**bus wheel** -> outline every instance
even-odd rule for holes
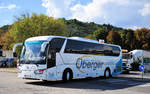
[[[111,77],[111,72],[109,68],[107,68],[106,70],[105,68],[104,77],[107,78]]]
[[[49,82],[46,80],[41,80],[44,82]]]
[[[63,80],[64,82],[71,81],[73,77],[73,74],[71,70],[65,70],[63,74]]]

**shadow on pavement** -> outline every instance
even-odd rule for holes
[[[78,79],[74,80],[70,82],[65,82],[67,83],[60,81],[50,81],[46,82],[40,81],[30,82],[26,82],[26,84],[39,85],[39,86],[54,87],[65,88],[80,89],[86,89],[101,90],[114,90],[127,88],[135,86],[142,85],[148,83],[150,83],[150,79],[146,79],[145,77],[145,80],[143,80],[140,78],[135,78],[135,80],[132,76],[132,78],[122,77],[114,77],[109,79],[105,79],[101,77],[100,78],[98,77],[99,78],[94,78]]]

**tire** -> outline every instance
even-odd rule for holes
[[[131,71],[127,70],[123,72],[125,74],[129,74],[130,72]]]
[[[7,63],[5,61],[3,64],[4,69],[5,68],[7,67]]]
[[[46,80],[41,80],[44,82],[49,82]]]
[[[111,77],[111,73],[110,69],[106,68],[108,69],[105,69],[104,76],[106,79]]]
[[[73,76],[73,74],[71,70],[65,70],[63,74],[63,78],[62,78],[64,82],[67,82],[72,80]]]

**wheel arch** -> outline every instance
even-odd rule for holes
[[[112,74],[112,71],[110,67],[106,67],[104,71],[104,77],[105,75],[106,70],[110,70],[109,71],[110,74],[109,74],[111,78]]]
[[[64,73],[67,71],[69,71],[71,74],[73,79],[73,76],[74,78],[73,71],[71,68],[68,67],[64,69],[62,77],[63,77]]]

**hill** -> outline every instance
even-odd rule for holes
[[[105,24],[101,25],[102,24],[97,24],[93,22],[87,23],[89,22],[82,22],[78,20],[74,19],[67,20],[63,19],[62,19],[65,23],[67,27],[67,36],[75,36],[84,37],[90,35],[92,35],[94,31],[95,31],[99,28],[105,27],[109,30],[108,31],[112,30],[119,31],[123,29],[123,28],[116,27],[109,24]]]
[[[90,35],[92,35],[94,31],[96,31],[98,28],[105,27],[109,30],[108,31],[112,30],[119,31],[123,29],[123,28],[113,26],[109,24],[105,24],[101,25],[102,24],[97,24],[93,22],[87,23],[89,22],[82,22],[76,19],[73,19],[67,20],[63,18],[62,19],[65,23],[67,27],[67,33],[66,31],[68,37],[73,36],[84,37]],[[8,31],[11,26],[12,25],[5,25],[1,27],[0,28],[0,32],[4,32],[4,33]]]

